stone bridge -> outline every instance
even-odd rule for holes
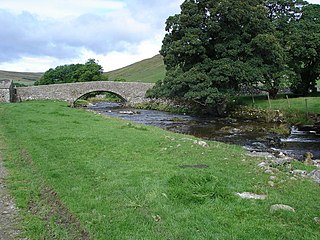
[[[126,82],[98,81],[96,82],[85,82],[73,83],[59,84],[45,85],[25,87],[20,87],[16,88],[15,97],[18,101],[35,100],[64,100],[69,102],[72,104],[78,99],[82,96],[88,93],[93,92],[110,92],[116,94],[130,105],[131,104],[139,103],[147,101],[145,97],[146,91],[155,85],[150,83]]]

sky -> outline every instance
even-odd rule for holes
[[[85,63],[88,59],[93,58],[107,71],[117,69],[158,54],[165,34],[165,22],[168,17],[180,12],[180,5],[185,0],[27,0],[0,0],[0,70],[27,72],[44,72],[51,68],[61,65],[75,63]],[[320,0],[311,0],[307,2],[320,4]]]

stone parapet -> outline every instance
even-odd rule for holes
[[[75,83],[59,84],[45,85],[26,87],[21,87],[17,88],[17,99],[21,101],[34,100],[62,100],[67,101],[73,103],[82,96],[88,93],[93,92],[110,92],[116,94],[122,98],[130,104],[134,104],[144,102],[146,101],[145,96],[146,91],[155,85],[150,83],[126,82],[98,81],[96,82],[83,82]]]
[[[13,99],[13,95],[14,93],[13,88],[13,84],[11,80],[0,80],[0,102],[11,102]]]

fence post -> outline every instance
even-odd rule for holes
[[[307,119],[309,115],[308,110],[308,99],[305,99],[306,115]]]
[[[271,108],[271,102],[269,92],[267,94],[269,106],[270,110]]]
[[[252,99],[252,106],[256,105],[255,104],[255,99],[253,94],[251,95]]]
[[[289,109],[291,107],[290,104],[289,98],[287,94],[286,96],[288,107]]]

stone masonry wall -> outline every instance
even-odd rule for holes
[[[144,96],[147,90],[153,87],[154,84],[144,83],[126,82],[97,81],[99,82],[86,82],[76,83],[62,84],[46,85],[26,87],[21,87],[17,88],[17,94],[16,98],[21,101],[32,100],[63,100],[73,102],[85,94],[90,92],[97,91],[106,91],[114,93],[121,96],[123,98],[130,104],[138,103],[147,101]]]
[[[9,89],[0,89],[0,102],[10,102],[10,93]]]
[[[11,102],[13,97],[13,85],[11,80],[1,80],[0,83],[0,102]]]

